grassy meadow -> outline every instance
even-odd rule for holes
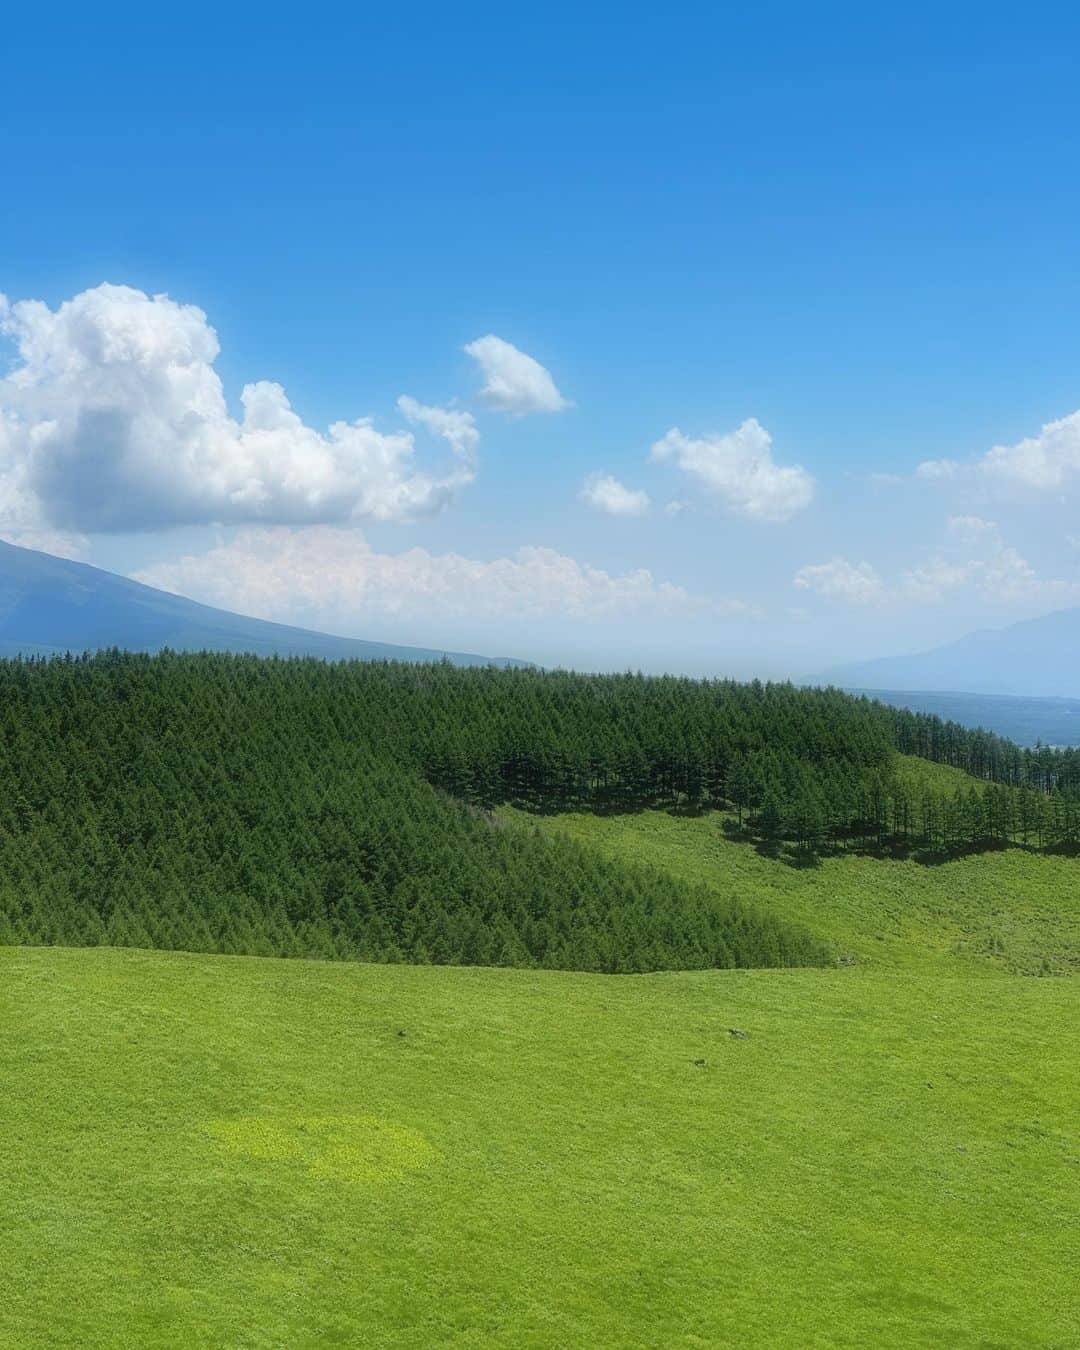
[[[1074,980],[973,976],[967,957],[920,970],[867,967],[611,977],[557,972],[366,965],[123,950],[0,949],[0,1234],[0,1344],[26,1350],[47,1346],[830,1346],[1069,1347],[1080,1342],[1076,1273],[1080,1265],[1080,1139],[1076,1066],[1080,1061],[1080,1005]]]
[[[677,893],[684,882],[811,932],[829,945],[830,967],[607,976],[550,970],[369,964],[88,947],[0,947],[0,1347],[580,1347],[948,1347],[952,1350],[1067,1350],[1080,1344],[1080,998],[1080,863],[1015,847],[936,863],[845,854],[798,866],[732,836],[722,813],[529,816],[500,807],[495,834],[574,838],[585,854],[638,868]],[[915,787],[929,772],[943,792],[968,781],[951,769],[906,761],[901,768]]]
[[[1013,848],[930,862],[859,855],[823,856],[809,866],[792,866],[730,836],[733,818],[713,812],[693,817],[654,811],[622,815],[570,814],[540,818],[503,807],[502,817],[520,828],[567,836],[619,862],[654,868],[678,880],[709,884],[724,900],[736,898],[775,917],[798,924],[830,943],[836,958],[881,969],[984,975],[999,972],[1030,975],[1064,974],[1080,971],[1080,862],[1075,858]],[[912,790],[924,783],[946,793],[971,783],[959,770],[900,756],[899,775]]]

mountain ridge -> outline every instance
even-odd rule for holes
[[[840,664],[829,668],[810,682],[874,691],[963,693],[1070,699],[1080,696],[1080,607],[1070,607],[996,629],[978,629],[948,643],[909,654]]]
[[[58,655],[116,647],[128,650],[154,652],[167,647],[180,651],[234,651],[261,655],[314,656],[329,660],[396,660],[410,662],[449,661],[461,665],[523,666],[530,663],[514,659],[407,646],[334,635],[245,616],[203,604],[93,566],[0,540],[0,656]]]

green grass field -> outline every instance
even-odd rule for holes
[[[570,815],[537,818],[503,807],[502,817],[518,826],[567,835],[619,860],[652,867],[681,878],[713,885],[721,896],[733,896],[800,924],[830,941],[837,955],[874,968],[979,975],[1003,972],[1032,975],[1080,972],[1080,860],[1011,848],[932,864],[854,855],[822,858],[816,866],[796,867],[764,856],[749,844],[731,839],[724,829],[729,820],[715,812],[693,817],[654,812],[618,816]],[[945,792],[972,781],[957,770],[916,760],[901,760],[901,773],[914,789],[922,780]]]
[[[795,868],[728,838],[720,815],[528,818],[506,809],[502,826],[566,833],[609,855],[706,884],[812,928],[844,961],[831,969],[608,976],[517,970],[361,965],[113,950],[0,949],[0,1343],[3,1347],[630,1346],[1054,1348],[1080,1347],[1080,994],[1080,861],[1009,850],[933,865],[846,855]],[[949,788],[964,776],[910,762],[902,771]]]
[[[0,1235],[0,1342],[5,1346],[725,1346],[1070,1347],[1079,1344],[1077,1271],[1080,1267],[1080,1002],[1073,979],[971,978],[968,961],[952,972],[864,968],[611,977],[545,972],[347,965],[106,950],[0,950]]]

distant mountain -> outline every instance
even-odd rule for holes
[[[896,691],[948,691],[1040,697],[1080,698],[1080,608],[1070,608],[994,630],[980,630],[938,648],[906,656],[865,661],[833,667],[814,679],[813,683],[828,683],[847,688]]]
[[[94,567],[0,541],[0,656],[76,653],[114,647],[135,651],[156,651],[160,649],[234,651],[263,655],[314,656],[328,659],[393,660],[415,662],[447,660],[460,665],[525,665],[517,660],[402,646],[334,636],[238,615],[164,592]]]

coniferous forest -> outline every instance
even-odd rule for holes
[[[90,657],[0,662],[0,943],[103,944],[347,959],[552,967],[616,972],[723,966],[812,965],[829,959],[823,945],[799,928],[715,891],[602,859],[570,842],[506,823],[494,809],[508,803],[532,812],[722,809],[746,838],[811,855],[827,849],[886,848],[931,854],[1016,844],[1068,851],[1080,844],[1080,751],[1022,750],[996,737],[836,692],[781,685],[427,665],[280,660],[222,654],[148,656],[113,652]],[[958,794],[912,789],[894,769],[901,751],[966,770],[972,785]]]

